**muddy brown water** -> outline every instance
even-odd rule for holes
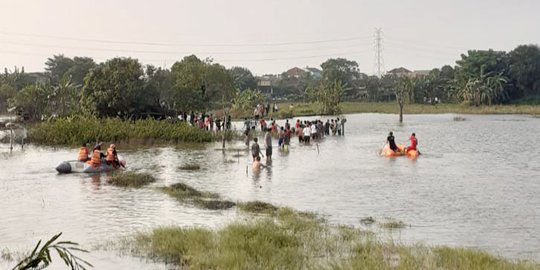
[[[214,211],[202,210],[180,203],[152,188],[180,182],[184,182],[201,190],[216,192],[233,201],[264,200],[275,204],[321,213],[331,222],[365,227],[359,220],[371,216],[378,220],[388,217],[403,221],[407,227],[391,234],[392,239],[402,242],[479,248],[504,257],[540,260],[540,157],[540,147],[537,142],[540,131],[540,119],[529,116],[499,115],[461,115],[466,121],[453,121],[454,115],[406,115],[404,125],[397,124],[397,115],[375,114],[356,114],[347,116],[345,136],[330,136],[317,143],[302,145],[293,137],[289,153],[277,152],[275,139],[273,160],[270,167],[256,174],[251,171],[250,156],[242,142],[229,143],[227,147],[236,151],[217,151],[221,144],[138,147],[119,150],[128,162],[128,169],[152,172],[158,178],[158,182],[142,189],[127,189],[110,186],[106,183],[107,175],[57,174],[53,168],[59,163],[76,157],[77,149],[41,147],[29,145],[10,153],[0,144],[0,249],[14,251],[31,250],[38,240],[62,231],[65,239],[77,242],[94,252],[83,256],[100,269],[166,269],[166,266],[97,248],[134,233],[165,225],[220,227],[238,218],[235,210]],[[403,157],[386,159],[377,155],[389,130],[394,131],[398,143],[405,143],[411,132],[416,132],[423,155],[416,160]],[[180,165],[200,164],[201,170],[179,170]],[[375,224],[368,228],[387,234]],[[0,266],[12,265],[3,261]]]

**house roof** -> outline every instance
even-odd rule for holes
[[[391,69],[393,70],[388,71],[388,73],[394,73],[392,74],[401,73],[411,73],[411,71],[403,67],[398,67],[400,68]]]

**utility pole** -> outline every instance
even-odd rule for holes
[[[377,77],[381,78],[381,77],[385,72],[383,54],[382,55],[383,46],[383,42],[382,29],[380,28],[376,28],[375,37],[375,45],[374,43],[375,49],[375,60],[374,71]]]

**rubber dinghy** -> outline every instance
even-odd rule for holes
[[[385,156],[386,157],[408,156],[409,157],[414,158],[418,157],[419,153],[419,151],[417,150],[412,150],[405,152],[404,151],[405,146],[400,144],[397,144],[397,146],[399,150],[399,152],[395,152],[392,150],[390,148],[388,144],[386,144],[382,151],[381,155]]]
[[[66,161],[62,162],[61,164],[56,167],[57,172],[62,174],[63,173],[96,173],[107,172],[123,168],[121,167],[116,168],[111,164],[109,166],[103,158],[100,167],[95,167],[88,162],[84,162],[76,160]],[[125,166],[126,163],[125,160],[120,157],[119,158],[120,163]]]

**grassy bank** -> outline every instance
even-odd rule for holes
[[[128,143],[132,142],[141,143],[155,143],[164,142],[168,143],[191,142],[209,142],[221,139],[221,134],[206,131],[192,127],[182,122],[172,123],[174,122],[151,120],[138,120],[134,122],[111,118],[104,119],[76,117],[57,119],[50,122],[44,122],[36,124],[30,127],[28,133],[28,141],[33,143],[49,145],[64,145],[77,146],[84,142],[88,142],[92,143],[98,141],[120,143]],[[233,132],[227,132],[226,138],[230,140],[233,136]]]
[[[439,104],[435,106],[426,104],[406,104],[404,107],[404,114],[431,114],[448,113],[471,114],[521,114],[540,115],[540,105],[529,105],[525,104],[507,105],[480,106],[478,107],[459,104]],[[397,114],[399,111],[396,102],[383,102],[379,103],[373,102],[344,102],[340,104],[343,114],[356,113],[382,113]],[[281,103],[278,105],[281,110],[275,113],[270,113],[269,117],[278,118],[287,118],[301,116],[319,115],[320,110],[317,104],[309,103],[293,103],[292,110],[289,103]]]
[[[332,225],[312,215],[306,215],[287,208],[278,208],[258,202],[250,205],[244,205],[243,209],[250,212],[269,213],[243,222],[236,222],[217,230],[200,228],[162,227],[147,233],[140,233],[135,236],[135,252],[140,255],[191,269],[473,269],[539,269],[537,264],[526,262],[513,262],[476,250],[444,247],[406,246],[386,241],[381,241],[373,234],[353,227]]]

